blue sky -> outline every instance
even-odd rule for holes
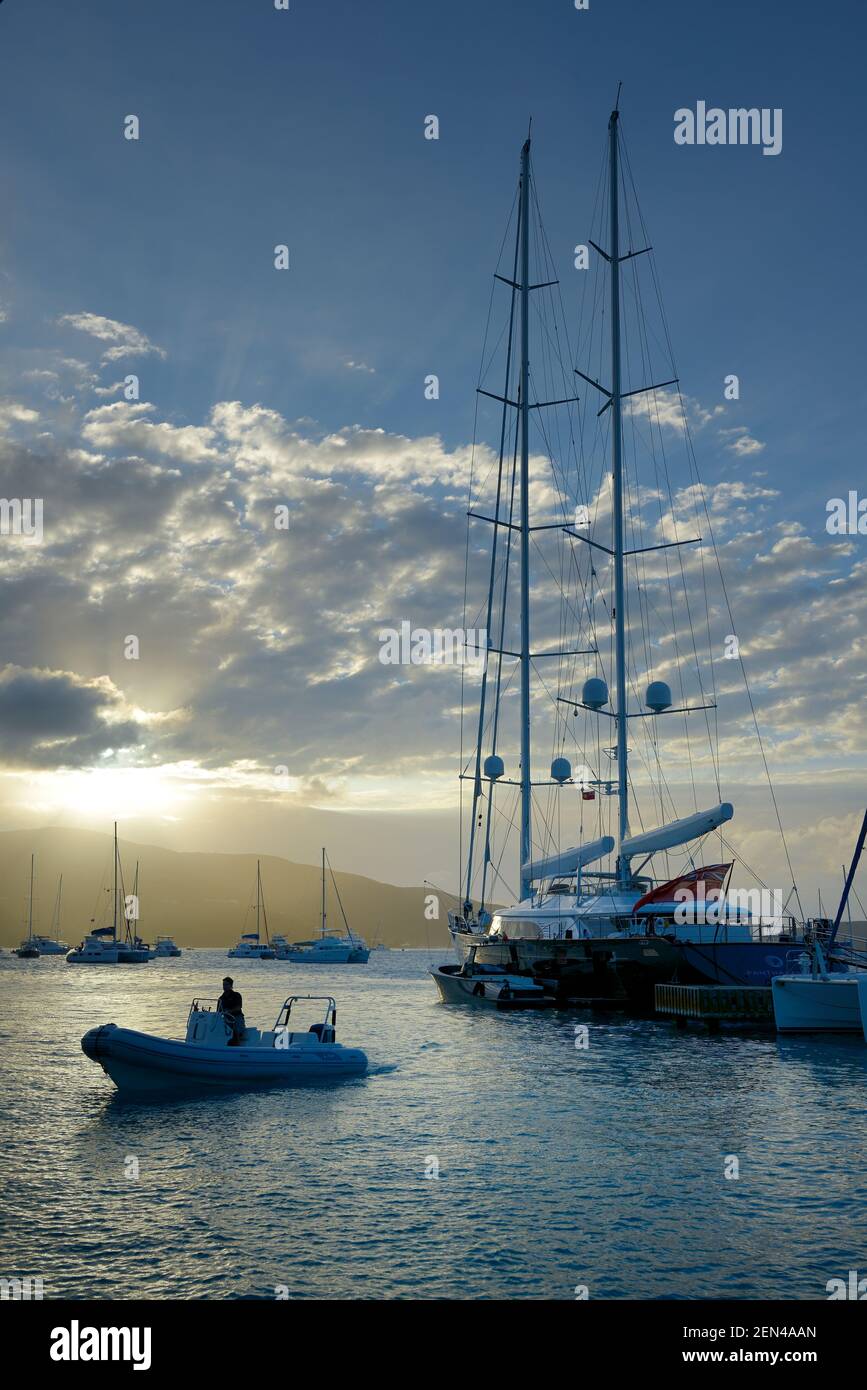
[[[576,292],[567,252],[586,232],[593,186],[616,82],[624,80],[623,121],[659,263],[686,389],[704,402],[719,398],[722,375],[737,370],[751,429],[785,451],[787,475],[806,490],[794,505],[807,512],[810,474],[844,489],[857,466],[863,369],[864,189],[856,155],[867,135],[861,92],[864,15],[858,4],[658,3],[594,0],[586,13],[567,3],[316,3],[294,0],[287,14],[260,0],[87,6],[10,0],[2,15],[3,126],[2,178],[13,195],[4,212],[4,259],[10,290],[37,338],[41,319],[85,308],[137,326],[169,356],[147,367],[148,394],[167,412],[198,420],[215,400],[235,395],[334,426],[351,420],[415,434],[435,427],[450,444],[467,438],[490,271],[511,198],[520,143],[532,113],[536,173],[552,245],[562,258],[566,294]],[[678,148],[672,140],[673,110],[702,98],[710,104],[783,107],[784,153],[771,159],[754,148]],[[271,246],[288,242],[294,268],[282,278],[271,269]],[[420,383],[429,370],[443,378],[442,400],[425,402]],[[120,139],[127,112],[140,114],[143,134],[138,144]],[[441,118],[440,142],[422,140],[422,118],[431,111]]]
[[[655,252],[682,382],[698,427],[695,440],[770,744],[786,749],[792,820],[814,831],[816,874],[827,857],[836,882],[838,847],[864,798],[865,540],[825,534],[825,501],[863,483],[864,194],[863,7],[850,4],[592,1],[587,12],[564,0],[537,3],[293,3],[286,13],[264,0],[134,4],[6,0],[0,10],[0,456],[3,496],[44,495],[52,519],[42,551],[0,555],[6,780],[0,788],[9,823],[112,817],[119,795],[107,772],[143,771],[128,801],[142,813],[140,832],[179,845],[286,850],[287,820],[267,783],[275,764],[291,768],[296,858],[315,859],[324,815],[349,867],[404,882],[451,875],[455,835],[456,693],[422,677],[383,686],[376,627],[403,619],[450,627],[458,620],[463,574],[463,506],[479,358],[494,265],[514,193],[520,148],[532,115],[534,173],[569,320],[575,321],[581,284],[571,249],[588,237],[596,181],[618,80],[625,137]],[[673,112],[702,100],[710,106],[783,108],[783,152],[675,145]],[[305,520],[287,549],[267,528],[270,501],[285,496]],[[359,818],[402,811],[400,856]],[[49,786],[53,748],[69,749],[70,791],[60,798]],[[142,404],[126,406],[116,385],[129,370],[140,375]],[[717,421],[727,373],[739,375],[742,397]],[[124,660],[122,637],[141,635],[142,661]],[[273,270],[274,244],[289,244],[291,270]],[[122,138],[126,115],[140,117],[141,139]],[[747,808],[757,855],[765,819]],[[422,138],[426,115],[440,118],[439,141]],[[427,374],[440,376],[440,400],[424,399]]]

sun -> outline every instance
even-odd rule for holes
[[[173,819],[189,793],[169,769],[162,767],[119,768],[115,767],[38,772],[17,777],[23,784],[21,801],[30,811],[45,816],[60,816],[86,822],[103,822],[146,817]]]

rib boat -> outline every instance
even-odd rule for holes
[[[362,1075],[368,1070],[366,1054],[336,1042],[336,1003],[332,997],[295,995],[284,1000],[273,1028],[264,1031],[247,1026],[238,1039],[225,1014],[216,1009],[216,1001],[195,998],[190,1006],[185,1037],[181,1040],[146,1034],[111,1023],[89,1030],[80,1041],[85,1055],[102,1067],[121,1093],[149,1093],[198,1087],[227,1088],[242,1086],[287,1086],[333,1081]],[[324,1018],[305,1029],[293,1027],[292,1008],[303,1000],[325,1003]]]

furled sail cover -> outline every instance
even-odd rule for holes
[[[700,812],[639,835],[629,837],[621,843],[621,854],[625,856],[644,855],[685,843],[706,834],[732,818],[734,809],[731,803],[722,803],[711,810]]]
[[[523,867],[522,874],[533,882],[549,876],[566,875],[576,872],[580,867],[603,857],[613,851],[615,844],[613,837],[605,836],[594,841],[547,858],[531,862]]]

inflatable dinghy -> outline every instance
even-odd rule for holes
[[[336,1042],[336,1006],[334,998],[323,996],[291,996],[283,1003],[273,1029],[266,1031],[245,1027],[237,1033],[228,1015],[216,1010],[215,1001],[194,999],[189,1011],[185,1040],[160,1037],[109,1024],[89,1030],[80,1042],[87,1057],[99,1064],[121,1092],[148,1092],[197,1087],[225,1087],[274,1085],[285,1086],[325,1082],[362,1075],[368,1070],[366,1054]],[[324,1021],[314,1023],[305,1031],[294,1031],[290,1019],[293,1005],[300,1000],[315,1000],[326,1004]]]

